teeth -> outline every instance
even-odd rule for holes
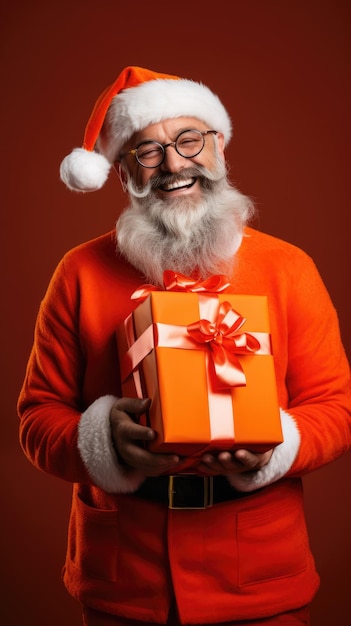
[[[176,182],[172,184],[168,184],[164,185],[164,189],[168,191],[190,185],[192,184],[193,180],[192,178],[185,180]]]

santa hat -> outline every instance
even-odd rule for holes
[[[131,66],[124,69],[113,84],[108,87],[98,98],[86,127],[82,148],[76,148],[61,162],[60,177],[70,190],[86,192],[100,189],[106,181],[112,164],[117,160],[121,149],[134,133],[143,129],[149,125],[166,119],[184,116],[191,116],[203,121],[212,129],[223,133],[226,145],[231,138],[231,123],[228,113],[219,99],[210,89],[201,83],[171,75],[159,73],[138,67]]]

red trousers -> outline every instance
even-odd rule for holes
[[[307,626],[310,624],[310,615],[309,606],[285,613],[283,613],[267,618],[255,620],[250,620],[227,622],[222,622],[219,624],[207,624],[206,626],[292,626],[304,625]],[[127,619],[113,616],[90,609],[83,609],[83,620],[84,626],[156,626],[156,624],[148,622]],[[167,626],[181,626],[177,616],[177,612],[174,606],[171,610],[167,624]]]

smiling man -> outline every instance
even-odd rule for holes
[[[33,348],[19,402],[21,444],[28,458],[41,469],[74,483],[64,580],[69,592],[81,602],[85,626],[129,626],[147,624],[265,625],[309,623],[309,605],[318,588],[319,580],[311,553],[304,519],[301,476],[343,455],[350,445],[350,375],[339,332],[337,315],[314,264],[304,252],[287,243],[254,230],[247,225],[254,209],[250,200],[231,185],[226,172],[225,149],[231,137],[231,121],[220,99],[203,84],[137,67],[127,67],[99,98],[86,127],[83,147],[74,149],[61,164],[61,177],[70,189],[83,192],[99,190],[114,167],[129,198],[114,231],[69,251],[57,267],[39,311]],[[260,454],[244,449],[205,453],[185,479],[176,474],[182,460],[175,454],[155,454],[145,445],[156,436],[152,429],[139,423],[151,400],[121,397],[115,330],[136,306],[130,295],[146,280],[162,288],[165,269],[202,281],[224,272],[230,279],[229,293],[265,295],[268,299],[280,412],[284,442]],[[213,491],[211,503],[203,495],[210,479]]]
[[[128,150],[121,155],[120,175],[130,194],[131,205],[123,214],[118,225],[118,242],[121,250],[132,264],[142,271],[151,280],[161,285],[164,267],[177,267],[177,271],[187,274],[193,273],[195,268],[203,276],[226,271],[240,242],[243,225],[251,210],[251,202],[232,188],[227,181],[224,157],[224,136],[221,132],[208,129],[204,123],[192,117],[180,117],[148,126],[145,130],[139,132],[128,144]],[[129,149],[132,144],[138,148]]]

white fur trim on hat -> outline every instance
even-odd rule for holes
[[[103,155],[93,151],[88,151],[83,148],[75,148],[72,152],[63,159],[60,168],[60,175],[61,179],[66,185],[70,189],[74,191],[88,192],[97,190],[101,188],[107,180],[111,166],[108,160]]]
[[[259,470],[246,472],[239,474],[233,474],[227,477],[231,485],[238,490],[244,492],[250,492],[263,487],[267,486],[283,477],[290,469],[297,455],[300,444],[300,435],[295,421],[291,415],[280,409],[281,420],[283,436],[284,441],[275,448],[268,464]]]
[[[125,468],[119,464],[112,442],[110,423],[109,418],[110,412],[117,398],[111,395],[98,398],[82,415],[78,427],[78,449],[89,474],[96,485],[107,492],[112,493],[132,493],[141,485],[145,478],[139,471]]]
[[[230,117],[219,98],[206,86],[201,83],[186,79],[173,80],[169,79],[158,79],[149,81],[123,91],[113,98],[97,143],[98,149],[112,162],[117,159],[121,149],[134,133],[163,120],[185,116],[194,117],[204,122],[212,129],[223,133],[226,145],[229,141],[232,133]]]
[[[115,82],[102,93],[95,105],[85,130],[83,148],[76,149],[62,161],[60,171],[61,179],[73,191],[94,191],[101,188],[107,179],[111,165],[120,158],[121,149],[134,133],[163,120],[180,117],[193,117],[204,122],[210,129],[223,133],[225,146],[231,138],[231,120],[225,108],[216,94],[203,84],[190,80],[162,74],[136,67],[127,67],[121,73]]]

